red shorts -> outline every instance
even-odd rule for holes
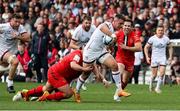
[[[134,61],[127,60],[123,59],[116,58],[117,63],[120,63],[124,65],[125,66],[125,70],[131,73],[133,73],[134,67]]]
[[[48,71],[48,81],[54,88],[58,88],[68,84],[68,83],[65,78],[60,75],[59,73],[54,73],[50,68]]]

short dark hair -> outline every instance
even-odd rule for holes
[[[159,25],[155,28],[164,28],[164,26],[163,25]]]
[[[127,19],[123,22],[130,22],[132,27],[133,24],[133,21],[129,19]]]
[[[88,20],[88,21],[92,21],[92,18],[89,16],[85,15],[83,19],[83,21]]]
[[[123,16],[124,15],[118,14],[114,16],[119,19],[125,20],[125,17]]]
[[[16,13],[14,13],[11,18],[12,19],[13,18],[20,19],[23,18],[19,15],[21,14]]]

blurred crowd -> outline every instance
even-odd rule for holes
[[[23,18],[21,22],[31,36],[33,40],[29,43],[23,44],[19,43],[19,54],[23,53],[27,51],[30,58],[31,59],[27,59],[28,65],[25,62],[24,64],[27,65],[22,68],[25,70],[29,65],[35,70],[38,76],[38,82],[45,81],[47,80],[47,73],[48,67],[55,63],[60,59],[70,52],[70,48],[68,46],[70,42],[73,32],[78,25],[81,24],[84,16],[88,15],[92,17],[92,23],[96,26],[105,21],[113,18],[117,14],[121,15],[123,19],[131,19],[134,24],[134,29],[139,31],[143,45],[147,42],[148,38],[154,35],[154,31],[157,25],[164,25],[164,33],[171,39],[180,39],[180,0],[0,0],[0,23],[8,22],[13,13],[19,13]],[[29,72],[29,77],[31,78],[32,73],[27,70],[25,72]],[[176,55],[180,55],[177,51]]]

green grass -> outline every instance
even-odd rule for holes
[[[132,93],[132,96],[131,96],[127,98],[122,98],[122,102],[115,102],[112,97],[114,93],[115,87],[113,86],[107,89],[102,86],[102,84],[88,84],[88,90],[86,91],[82,91],[81,93],[82,103],[78,103],[80,104],[74,102],[73,98],[60,101],[60,102],[25,102],[24,101],[12,102],[12,100],[13,94],[10,94],[6,92],[6,84],[1,83],[0,86],[0,110],[129,110],[133,109],[140,110],[180,110],[180,87],[175,85],[171,87],[168,85],[163,86],[162,90],[163,92],[162,94],[150,93],[148,90],[148,86],[146,85],[128,85],[127,90]],[[40,84],[32,83],[15,83],[15,86],[16,90],[29,89],[37,86]]]

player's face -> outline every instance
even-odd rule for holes
[[[89,31],[91,26],[91,21],[85,20],[83,22],[83,27],[85,31]]]
[[[132,26],[131,22],[125,21],[123,25],[123,30],[125,34],[128,34],[131,30]]]
[[[158,37],[162,37],[164,33],[164,28],[162,27],[158,27],[156,30],[156,34]]]
[[[114,18],[113,22],[113,26],[115,30],[118,30],[119,29],[121,24],[121,20],[117,18]]]
[[[18,48],[19,53],[22,54],[24,53],[24,49],[25,50],[23,45],[19,45]]]
[[[10,24],[11,22],[11,26],[16,29],[18,29],[19,26],[21,22],[21,19],[12,18]]]

